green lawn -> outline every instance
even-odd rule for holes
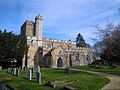
[[[118,75],[120,75],[120,67],[115,68],[111,68],[103,66],[102,68],[98,68],[98,69],[94,67],[88,66],[72,66],[74,67],[69,67],[71,68],[84,70],[88,70],[95,71],[108,73]]]
[[[0,71],[0,83],[4,83],[9,85],[16,90],[62,90],[63,86],[66,85],[76,88],[76,90],[97,90],[101,88],[110,81],[108,79],[104,77],[98,76],[91,74],[80,72],[78,72],[70,74],[65,74],[63,69],[55,69],[45,68],[41,68],[42,78],[42,83],[43,84],[39,85],[35,82],[35,73],[32,80],[33,81],[29,81],[26,79],[27,75],[26,71],[22,71],[21,70],[20,75],[19,77],[11,75],[7,73],[6,74],[6,70]],[[56,88],[54,89],[43,85],[48,81],[51,81],[56,84]]]

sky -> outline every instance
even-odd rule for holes
[[[67,40],[71,39],[71,40],[75,41],[77,34],[80,33],[84,38],[86,42],[92,45],[95,43],[90,39],[95,37],[96,28],[94,26],[96,25],[103,26],[108,23],[107,22],[108,20],[116,24],[120,22],[120,0],[0,0],[0,29],[5,30],[3,29],[7,29],[7,31],[11,31],[16,34],[20,34],[20,28],[22,24],[23,24],[25,20],[29,20],[34,21],[36,15],[37,16],[39,13],[42,17],[43,15],[43,37],[53,38]]]

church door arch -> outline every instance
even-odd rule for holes
[[[60,56],[57,61],[57,67],[62,67],[62,58]]]

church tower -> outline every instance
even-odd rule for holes
[[[42,16],[39,15],[35,17],[35,35],[37,38],[37,45],[38,47],[42,47]]]
[[[42,41],[42,16],[39,15],[35,17],[35,35],[37,39],[37,43],[36,41],[37,46],[37,50],[35,55],[35,59],[33,60],[35,60],[34,65],[44,66],[43,65],[43,54]]]

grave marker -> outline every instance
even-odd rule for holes
[[[32,71],[30,70],[28,70],[28,80],[32,80]]]
[[[41,73],[40,72],[36,72],[36,82],[39,84],[41,84]]]
[[[13,68],[13,75],[16,75],[16,68]]]
[[[40,74],[40,67],[38,66],[37,65],[36,72],[39,72]]]
[[[19,76],[19,69],[16,69],[16,76]]]

